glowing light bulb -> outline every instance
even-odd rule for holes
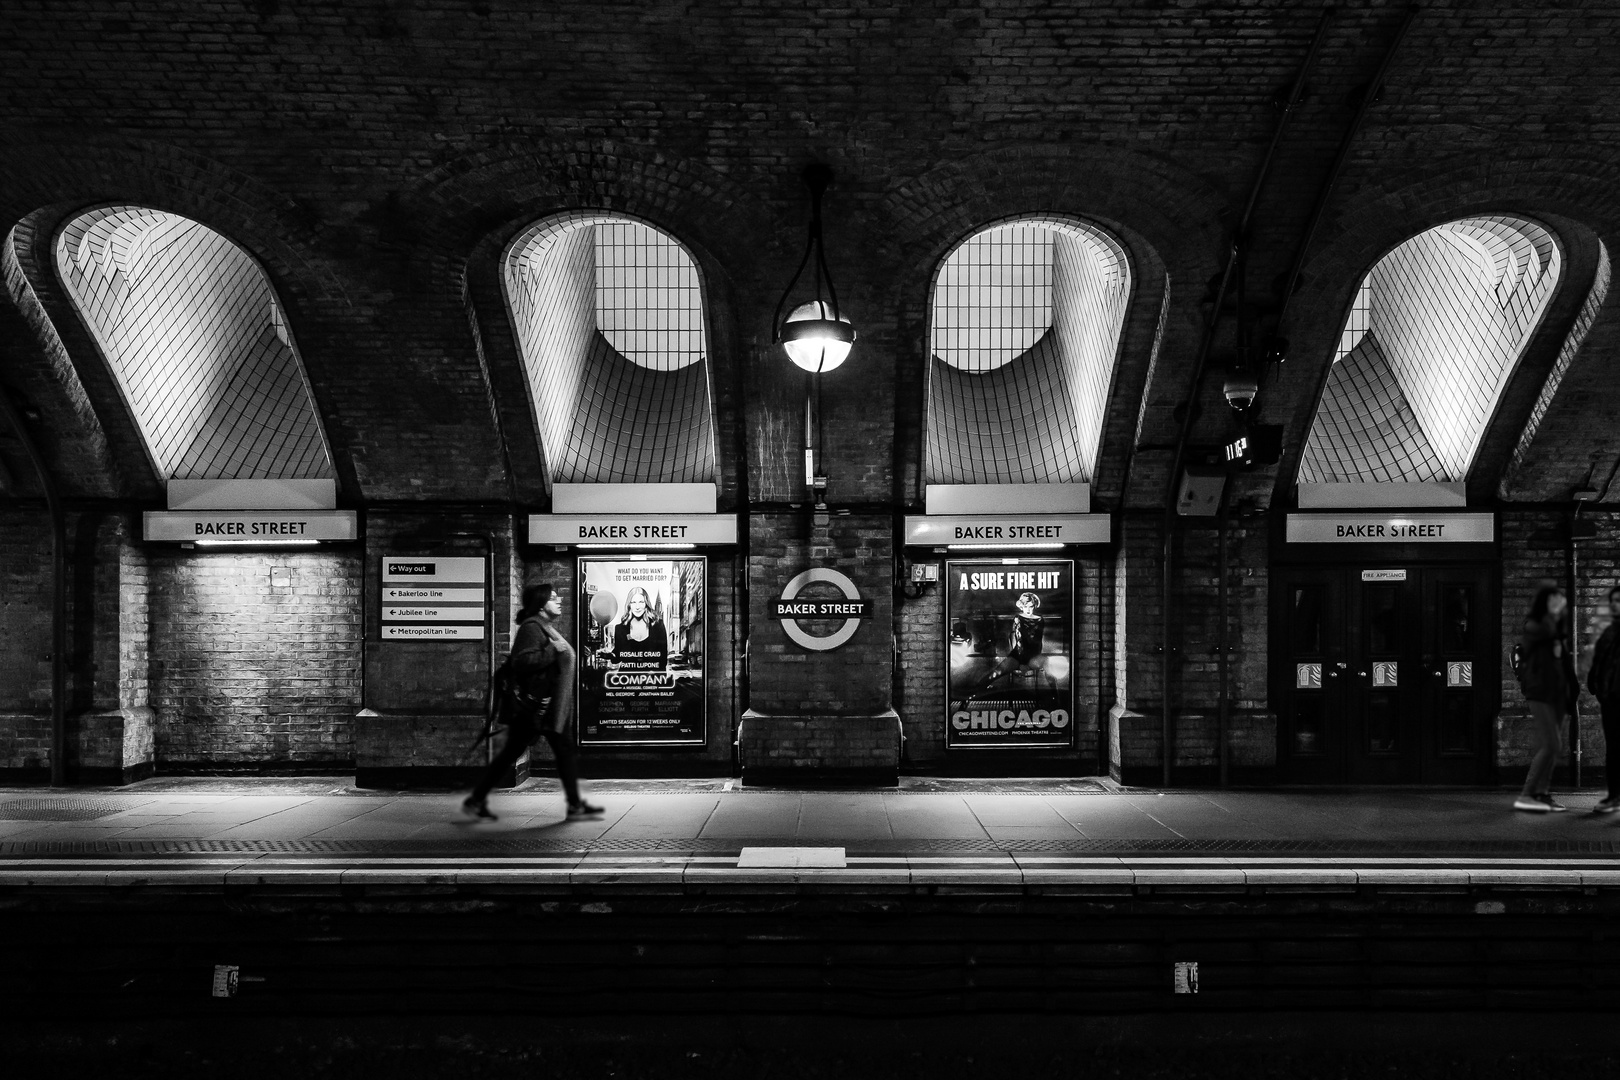
[[[833,318],[831,308],[825,302],[817,300],[800,305],[789,314],[782,327],[782,344],[792,362],[810,373],[824,373],[837,368],[848,356],[856,335],[847,317]]]

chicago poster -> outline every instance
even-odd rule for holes
[[[1073,563],[1067,560],[965,561],[947,562],[945,588],[948,677],[946,731],[948,749],[1060,748],[1073,746],[1072,631]]]

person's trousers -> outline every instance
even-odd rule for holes
[[[1530,764],[1522,794],[1526,796],[1539,797],[1549,794],[1552,776],[1561,744],[1561,717],[1557,708],[1549,703],[1530,700],[1528,704],[1531,714],[1536,748]]]
[[[536,738],[536,728],[531,724],[520,724],[509,728],[502,748],[485,771],[470,797],[473,802],[483,802],[493,787]],[[580,802],[579,789],[578,750],[568,732],[559,733],[548,728],[540,733],[548,743],[553,751],[568,804],[572,806]]]
[[[1613,799],[1620,795],[1620,697],[1599,700],[1605,743],[1605,769],[1607,777],[1609,799]]]

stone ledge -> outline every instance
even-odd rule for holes
[[[744,782],[756,783],[838,782],[893,785],[898,782],[900,755],[900,723],[898,714],[892,709],[876,714],[849,716],[792,714],[763,714],[750,709],[743,715],[739,737],[739,755]]]
[[[67,776],[70,783],[124,785],[148,778],[155,773],[155,710],[145,706],[79,714],[68,719]]]

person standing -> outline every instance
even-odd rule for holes
[[[575,653],[556,625],[562,613],[561,597],[551,584],[540,583],[524,587],[511,657],[512,676],[530,705],[516,712],[507,730],[505,743],[462,806],[463,812],[474,819],[499,820],[486,804],[491,788],[537,738],[543,737],[553,750],[568,806],[567,818],[573,820],[603,813],[603,809],[584,800],[579,789],[578,753],[571,727]]]
[[[1513,804],[1516,810],[1535,812],[1561,812],[1567,809],[1551,797],[1550,784],[1561,742],[1561,721],[1573,704],[1579,691],[1564,622],[1568,604],[1564,592],[1551,584],[1538,591],[1526,621],[1521,641],[1520,684],[1531,713],[1536,746],[1522,791]]]
[[[1600,705],[1605,744],[1608,796],[1594,806],[1593,813],[1608,814],[1620,809],[1620,584],[1610,589],[1608,596],[1610,622],[1595,644],[1587,682],[1588,688]]]

